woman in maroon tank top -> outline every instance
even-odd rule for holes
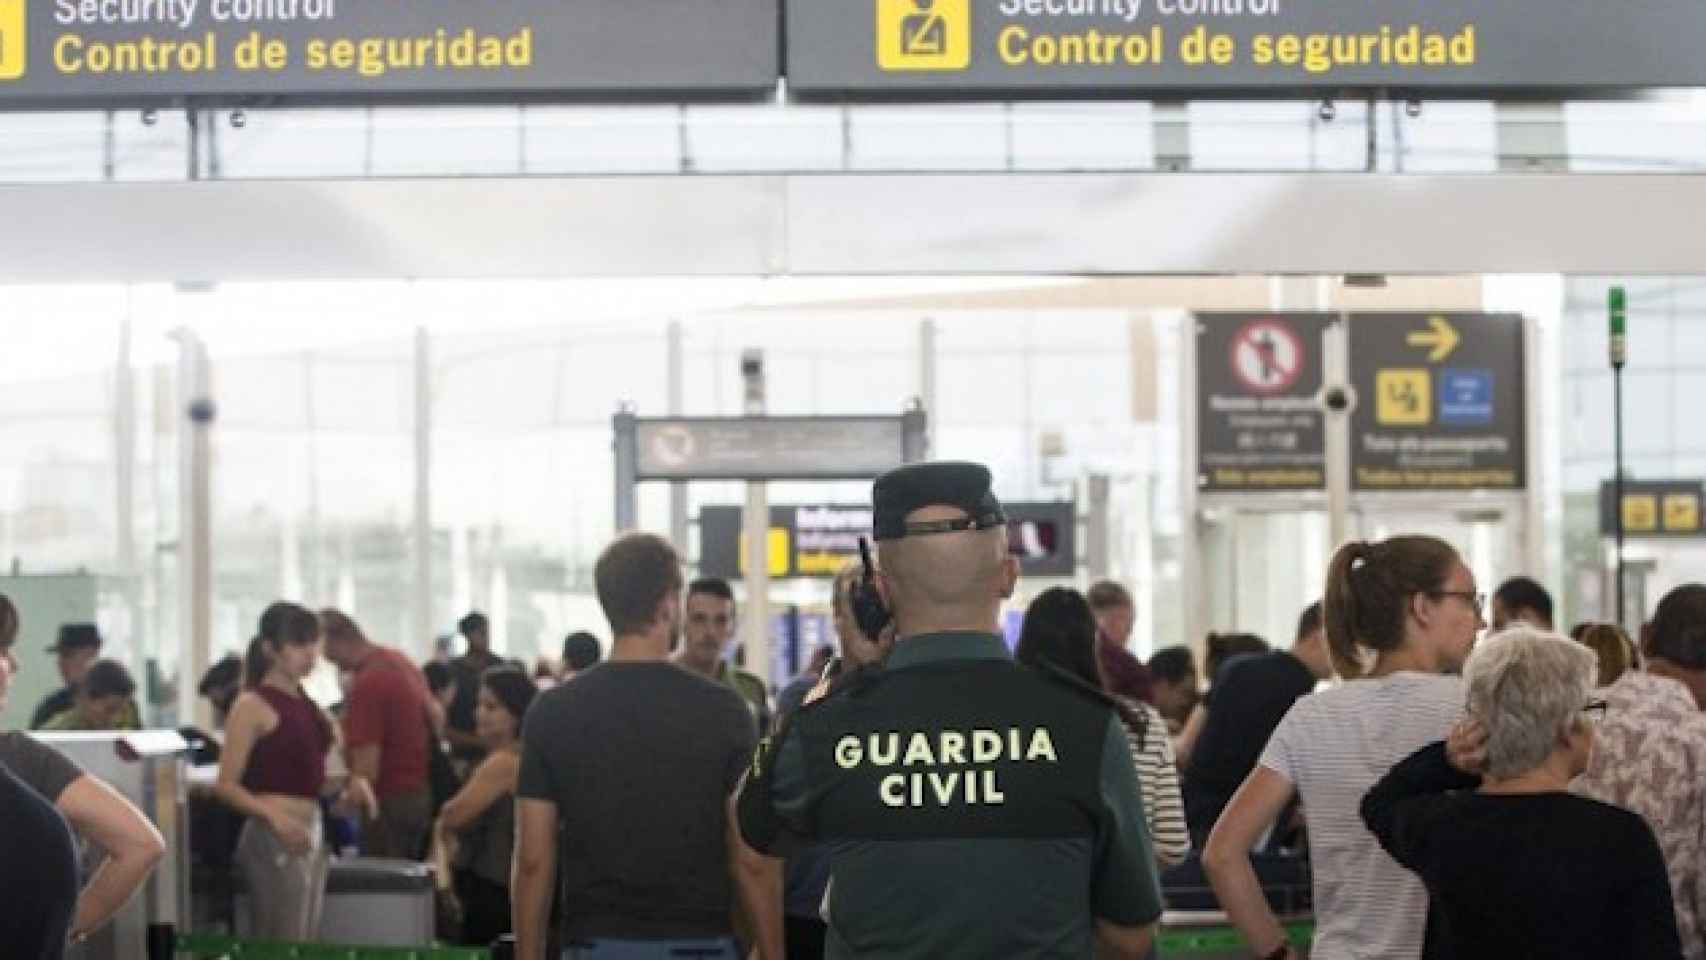
[[[305,694],[300,683],[315,668],[321,631],[317,616],[301,606],[280,602],[266,609],[245,661],[244,691],[229,712],[217,789],[220,799],[249,818],[240,834],[235,860],[246,881],[251,935],[265,939],[301,942],[317,939],[328,861],[318,802],[328,791],[325,760],[337,741],[335,726]],[[355,780],[344,789],[344,804],[373,804],[367,784]]]

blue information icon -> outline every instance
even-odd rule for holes
[[[1478,426],[1492,424],[1494,417],[1494,372],[1487,369],[1444,369],[1438,373],[1439,422],[1446,425],[1461,426]]]

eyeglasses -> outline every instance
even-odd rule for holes
[[[1485,610],[1487,599],[1486,594],[1470,591],[1450,591],[1441,590],[1432,591],[1430,595],[1437,597],[1457,597],[1472,605],[1472,609],[1479,613]]]
[[[1595,699],[1590,701],[1581,708],[1581,712],[1587,716],[1591,723],[1597,724],[1603,721],[1608,711],[1608,702],[1602,699]]]

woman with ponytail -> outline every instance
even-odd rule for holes
[[[1316,935],[1309,954],[1316,960],[1415,960],[1422,954],[1429,899],[1422,883],[1388,856],[1360,819],[1359,804],[1371,786],[1399,762],[1426,744],[1445,738],[1464,711],[1465,689],[1457,676],[1482,628],[1485,599],[1453,547],[1433,537],[1403,536],[1376,543],[1349,543],[1336,553],[1329,568],[1324,607],[1325,630],[1333,667],[1345,684],[1299,699],[1274,731],[1258,764],[1217,821],[1202,860],[1222,906],[1258,956],[1278,960],[1294,955],[1262,892],[1248,856],[1253,844],[1297,798],[1306,816],[1313,881]]]
[[[246,881],[253,937],[290,942],[312,941],[318,934],[329,858],[318,799],[327,791],[326,758],[336,742],[335,727],[300,686],[316,664],[321,633],[318,617],[301,606],[280,602],[267,607],[245,657],[244,691],[234,702],[228,720],[216,791],[222,801],[248,817],[239,837],[235,860]],[[374,805],[366,783],[352,781],[342,797],[344,804]]]

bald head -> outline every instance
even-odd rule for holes
[[[1005,527],[988,529],[916,535],[879,543],[881,584],[901,635],[950,630],[994,630],[1002,599],[1011,595],[1018,573],[1018,562],[1009,556]],[[930,506],[906,514],[906,522],[914,523],[965,518],[965,511],[951,506]]]

